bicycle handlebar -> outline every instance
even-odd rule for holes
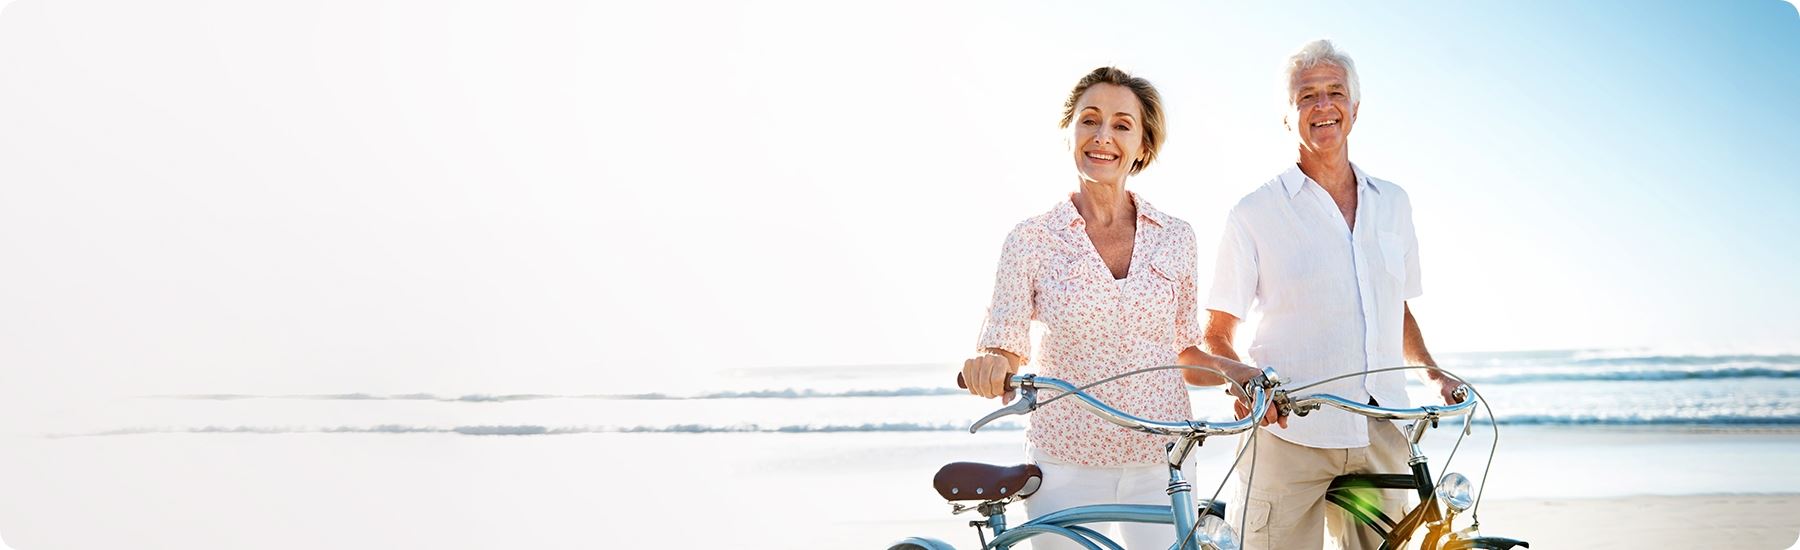
[[[1016,414],[1025,414],[1038,409],[1036,390],[1041,387],[1056,390],[1077,399],[1077,403],[1090,412],[1118,426],[1150,434],[1180,436],[1220,436],[1237,434],[1255,427],[1266,412],[1274,393],[1270,391],[1280,380],[1272,369],[1265,369],[1264,374],[1256,383],[1247,384],[1252,392],[1253,413],[1237,421],[1218,423],[1192,420],[1182,421],[1161,421],[1145,419],[1118,410],[1078,389],[1075,385],[1063,380],[1031,374],[1016,374],[1008,378],[1008,389],[1020,389],[1020,398],[1012,404],[993,412],[971,425],[970,432],[975,433],[983,426],[1000,417]],[[959,387],[967,387],[960,373],[957,379]]]
[[[1462,400],[1454,405],[1435,406],[1431,405],[1408,408],[1389,408],[1355,402],[1332,394],[1316,394],[1297,397],[1288,397],[1279,407],[1296,415],[1303,416],[1325,405],[1372,418],[1387,420],[1405,420],[1428,419],[1435,420],[1439,418],[1466,415],[1473,411],[1478,399],[1466,390],[1457,390]]]

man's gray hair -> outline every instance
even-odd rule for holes
[[[1354,62],[1348,54],[1337,47],[1328,39],[1319,39],[1306,44],[1289,57],[1286,71],[1287,103],[1293,107],[1292,86],[1294,75],[1322,64],[1333,65],[1342,68],[1345,72],[1350,99],[1353,104],[1360,102],[1360,85]]]

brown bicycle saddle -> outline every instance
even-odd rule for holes
[[[1042,471],[1035,464],[1023,464],[1012,466],[1000,466],[969,462],[956,462],[943,466],[933,479],[934,489],[948,501],[988,501],[1008,498],[1023,499],[1031,495],[1041,486]]]

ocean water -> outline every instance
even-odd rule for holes
[[[793,367],[727,370],[691,380],[687,385],[618,393],[514,394],[355,393],[280,395],[212,394],[139,396],[108,403],[113,415],[88,419],[86,425],[39,425],[40,435],[83,436],[176,432],[231,433],[439,433],[469,435],[545,435],[666,432],[691,433],[752,432],[759,433],[960,431],[999,404],[970,396],[953,386],[955,364]],[[1614,352],[1551,351],[1444,355],[1441,366],[1469,380],[1486,396],[1495,420],[1502,426],[1631,427],[1665,426],[1706,429],[1800,428],[1800,355],[1649,355]],[[1192,388],[1195,418],[1224,419],[1230,404],[1219,388]],[[1416,380],[1408,386],[1415,403],[1436,401]],[[989,430],[1021,430],[1023,418],[994,423]]]
[[[0,537],[15,548],[634,548],[870,548],[913,533],[971,543],[965,516],[953,516],[928,486],[935,468],[949,461],[1022,462],[1024,418],[1006,419],[975,435],[966,426],[999,404],[954,390],[952,364],[722,370],[680,386],[533,394],[446,393],[208,394],[126,396],[85,403],[81,413],[9,419],[0,454]],[[1447,466],[1457,429],[1435,429],[1423,443],[1436,471],[1460,470],[1482,485],[1484,499],[1609,497],[1647,494],[1800,493],[1800,471],[1790,464],[1800,453],[1800,355],[1673,355],[1560,351],[1444,355],[1444,366],[1474,382],[1492,405],[1499,438],[1483,417]],[[1208,495],[1228,478],[1236,437],[1201,448],[1196,486]],[[1218,388],[1193,389],[1196,418],[1223,418],[1230,403]]]

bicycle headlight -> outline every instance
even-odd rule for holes
[[[1224,519],[1211,515],[1203,515],[1200,520],[1201,535],[1209,542],[1209,548],[1216,550],[1240,550],[1240,543],[1236,533]]]
[[[1438,499],[1444,502],[1454,514],[1467,510],[1473,503],[1471,482],[1461,474],[1452,472],[1444,475],[1440,480],[1435,491]]]

